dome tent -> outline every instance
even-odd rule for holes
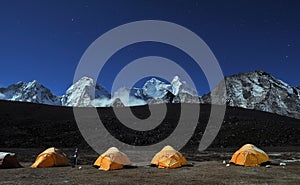
[[[53,148],[49,148],[40,154],[38,156],[35,162],[31,166],[31,168],[42,168],[46,167],[63,166],[68,166],[69,164],[69,162],[64,153],[59,149],[52,147]]]
[[[232,163],[233,163],[237,165],[248,166],[258,166],[269,161],[269,156],[262,150],[251,144],[246,144],[234,153],[230,161]]]
[[[14,168],[18,168],[22,167],[19,163],[14,153],[2,152],[0,152],[0,169]]]
[[[127,156],[127,155],[121,152],[115,147],[112,147],[108,149],[108,150],[98,157],[98,159],[94,162],[93,166],[99,168],[99,170],[106,170],[104,171],[120,169],[127,165],[130,165],[131,163],[131,162]]]
[[[180,152],[176,151],[173,147],[169,146],[165,146],[163,149],[154,156],[151,162],[151,164],[158,166],[158,168],[177,168],[187,164],[187,160],[185,158]]]

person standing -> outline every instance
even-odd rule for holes
[[[73,168],[77,166],[78,150],[78,148],[76,148],[73,156],[72,167]]]

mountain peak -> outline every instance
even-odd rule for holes
[[[111,97],[107,90],[103,87],[99,85],[96,84],[95,80],[89,77],[85,76],[84,76],[76,82],[70,87],[67,90],[65,94],[62,98],[61,101],[62,101],[62,105],[67,106],[92,106],[92,102],[96,99],[100,99],[103,98],[108,99]]]
[[[259,76],[265,76],[270,78],[274,78],[271,74],[262,70],[257,70],[252,73],[255,73]],[[250,71],[250,73],[251,73],[251,72]]]
[[[225,77],[227,78],[236,77],[248,77],[252,78],[254,77],[263,76],[272,77],[270,74],[262,70],[254,70],[256,71],[244,72],[243,72],[229,76]]]
[[[284,115],[292,117],[300,118],[300,100],[299,91],[295,88],[282,81],[263,71],[259,70],[260,71],[249,72],[237,74],[238,75],[229,76],[225,78],[227,95],[226,101],[229,106],[236,107],[240,107],[250,109],[254,109],[267,112],[276,113],[280,115]],[[210,103],[211,100],[209,96],[203,95],[202,99],[204,103]],[[219,97],[219,101],[223,102],[224,97],[223,95]]]
[[[92,85],[90,84],[95,85],[96,84],[94,79],[90,77],[86,76],[83,76],[83,77],[79,79],[79,80],[74,83],[75,84],[89,84]]]
[[[155,83],[160,84],[165,83],[156,78],[152,78],[149,80],[144,84],[151,83]]]
[[[166,94],[168,89],[170,89],[170,85],[155,78],[151,78],[151,79],[147,81],[144,85],[142,89],[143,89],[143,93],[146,97],[153,98],[161,98]]]
[[[266,71],[260,70],[255,70],[254,73],[261,74],[269,74],[265,72]],[[250,71],[250,73],[251,73],[251,72]]]
[[[172,87],[173,91],[174,96],[175,95],[178,95],[180,90],[184,84],[185,83],[181,81],[179,77],[180,76],[175,76],[171,82]]]
[[[198,94],[196,90],[188,86],[185,81],[183,81],[178,77],[180,76],[175,76],[172,81],[171,83],[173,92],[173,94],[177,96],[177,95],[181,93],[185,93],[189,94],[193,96],[198,96]]]
[[[0,93],[4,94],[6,100],[17,101],[29,102],[45,104],[54,105],[61,105],[59,97],[55,96],[50,90],[35,80],[34,80],[30,82],[20,82],[11,85],[6,88],[2,88]]]
[[[34,81],[31,81],[27,83],[24,84],[27,84],[27,87],[45,87],[43,85],[36,80],[32,80]]]
[[[94,79],[90,77],[86,76],[84,76],[77,81],[84,81],[82,80],[89,81],[94,81]]]
[[[176,75],[176,77],[175,75],[171,83],[172,85],[173,82],[180,81],[180,77]]]

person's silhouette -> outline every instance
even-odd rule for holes
[[[76,148],[74,153],[73,158],[72,166],[73,168],[76,167],[77,163],[78,153],[78,148]]]

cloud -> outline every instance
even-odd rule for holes
[[[122,88],[117,91],[116,91],[111,99],[105,98],[103,98],[95,99],[91,102],[92,106],[97,107],[108,107],[112,106],[112,102],[113,103],[115,99],[119,98],[125,106],[136,106],[143,105],[147,104],[147,102],[141,99],[135,98],[137,97],[131,96],[129,94],[130,90],[126,88]]]
[[[98,98],[100,99],[96,99],[92,100],[91,104],[93,105],[91,106],[98,107],[107,107],[111,106],[112,102],[112,99],[104,98]]]
[[[143,105],[147,104],[147,102],[141,99],[139,99],[133,96],[130,96],[130,89],[126,88],[120,88],[119,90],[115,92],[112,99],[115,100],[117,98],[119,98],[125,106],[136,106]]]
[[[6,99],[6,96],[4,94],[0,93],[0,100],[2,100]]]

